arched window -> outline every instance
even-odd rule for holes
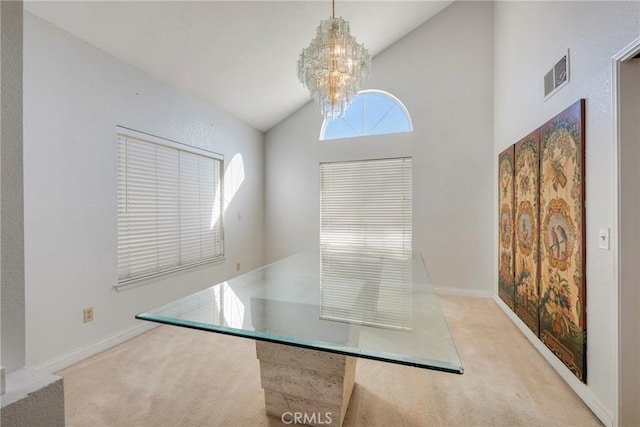
[[[413,131],[412,122],[409,114],[402,102],[392,95],[386,92],[378,90],[366,90],[359,93],[346,110],[343,118],[325,119],[321,131],[320,140],[325,140],[383,134],[407,132]]]

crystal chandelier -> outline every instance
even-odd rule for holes
[[[350,35],[348,22],[341,18],[335,18],[335,0],[332,0],[332,15],[329,19],[321,21],[317,31],[317,36],[311,41],[310,45],[301,52],[298,62],[298,78],[307,88],[316,102],[320,106],[322,115],[326,118],[342,117],[346,109],[365,81],[370,67],[370,57],[367,50]]]

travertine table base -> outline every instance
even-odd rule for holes
[[[328,427],[341,427],[353,389],[355,377],[356,357],[342,355],[262,341],[256,341],[256,351],[260,364],[262,389],[264,389],[266,413],[280,418],[286,423]]]

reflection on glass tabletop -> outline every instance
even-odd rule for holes
[[[347,355],[462,374],[463,369],[432,283],[420,254],[408,252],[366,252],[343,249],[323,249],[319,251],[305,251],[177,300],[136,316],[139,319]]]

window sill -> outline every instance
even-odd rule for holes
[[[154,281],[159,278],[163,278],[182,273],[188,270],[194,270],[225,262],[227,258],[225,256],[200,262],[194,263],[163,271],[120,281],[112,287],[118,292],[124,291],[146,285]]]

